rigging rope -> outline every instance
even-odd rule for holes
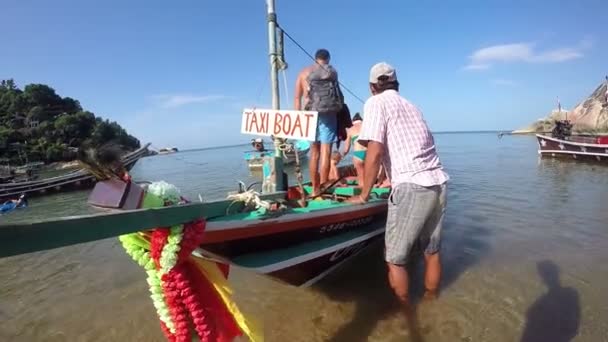
[[[300,44],[281,26],[277,24],[277,27],[281,29],[287,38],[291,41],[301,50],[312,60],[319,65],[324,66],[317,62],[315,58]],[[366,102],[363,100],[347,87],[342,82],[338,81],[339,85],[343,88],[351,95],[356,99],[362,103]]]
[[[297,147],[292,143],[288,143],[286,142],[279,146],[279,148],[283,153],[283,154],[286,159],[286,152],[293,151],[295,156],[295,164],[294,171],[296,175],[297,184],[300,189],[302,196],[300,203],[300,205],[304,207],[306,206],[305,199],[305,194],[303,186],[303,174],[302,174],[300,161]]]
[[[271,203],[267,201],[260,200],[260,194],[253,190],[249,190],[242,193],[228,195],[227,200],[233,200],[233,202],[243,202],[246,207],[252,207],[256,209],[260,208],[264,208],[268,210],[271,208]],[[228,210],[230,207],[227,210],[228,213]]]
[[[289,101],[289,97],[287,81],[286,73],[286,69],[282,69],[281,71],[282,71],[283,80],[285,91],[285,97],[286,101]]]

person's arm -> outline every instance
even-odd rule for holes
[[[346,156],[349,152],[351,147],[351,130],[349,129],[347,129],[347,135],[345,143],[344,153],[342,153],[342,156]]]
[[[298,111],[301,110],[302,104],[302,98],[304,91],[303,86],[302,88],[303,78],[303,72],[301,72],[298,76],[296,81],[295,90],[294,105],[294,109]]]
[[[360,196],[363,201],[367,201],[369,198],[372,189],[376,182],[380,167],[383,157],[384,150],[384,146],[382,143],[375,141],[369,141],[368,145],[365,159],[364,164],[364,182]]]
[[[364,109],[364,115],[366,119],[363,121],[358,141],[362,145],[367,147],[366,157],[364,163],[364,183],[359,198],[354,198],[351,202],[358,203],[363,203],[367,201],[378,176],[380,166],[384,157],[384,147],[386,138],[387,120],[383,104],[378,104],[376,99],[372,98],[366,102]]]

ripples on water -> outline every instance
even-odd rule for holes
[[[264,321],[267,341],[537,341],[544,337],[552,341],[592,341],[606,341],[608,334],[608,282],[608,229],[608,167],[538,158],[535,139],[531,137],[504,137],[499,140],[495,134],[438,134],[436,139],[441,157],[451,177],[442,251],[444,270],[441,298],[434,302],[418,304],[415,322],[407,324],[399,312],[385,279],[381,245],[376,245],[310,289],[292,288],[235,268],[231,276],[237,300],[244,310]],[[155,312],[148,297],[144,273],[127,257],[114,239],[0,260],[0,341],[163,341]],[[247,172],[241,157],[242,147],[195,151],[142,159],[132,171],[137,180],[164,180],[180,187],[186,196],[196,200],[199,194],[206,200],[223,198],[228,191],[236,190],[238,179],[248,184],[258,179]],[[0,218],[6,222],[91,212],[85,203],[87,192],[81,192],[34,199],[29,209]],[[422,266],[418,261],[411,265],[413,282],[412,297],[419,298],[421,292]]]

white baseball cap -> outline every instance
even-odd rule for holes
[[[370,83],[378,84],[379,78],[386,78],[386,81],[393,82],[397,81],[397,77],[396,70],[390,65],[384,62],[380,62],[371,67],[370,74]]]

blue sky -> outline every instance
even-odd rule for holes
[[[0,78],[14,78],[20,86],[30,83],[47,83],[61,95],[79,99],[84,107],[100,115],[117,121],[143,141],[151,141],[155,146],[202,147],[245,142],[251,137],[240,135],[240,118],[243,107],[268,106],[270,101],[264,0],[180,1],[34,1],[2,0],[3,35],[0,44]],[[408,1],[278,0],[277,7],[280,24],[311,52],[320,47],[329,49],[342,82],[364,99],[369,96],[367,81],[369,67],[379,61],[389,62],[397,68],[403,95],[419,106],[433,131],[512,129],[524,126],[552,111],[559,95],[563,107],[570,108],[592,92],[607,72],[608,49],[604,46],[608,32],[605,1]],[[298,71],[311,61],[292,44],[286,42],[288,99],[282,103],[291,108],[294,81]],[[348,104],[353,112],[363,109],[361,103],[347,95]]]

